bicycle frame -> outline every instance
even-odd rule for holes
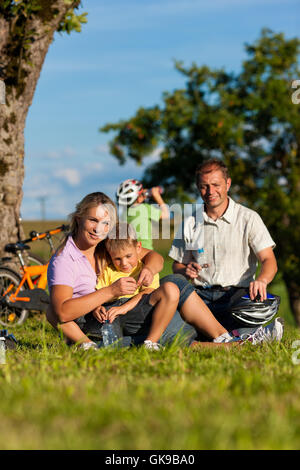
[[[47,273],[48,263],[47,265],[37,266],[23,266],[22,269],[24,273],[22,277],[21,281],[17,288],[15,292],[8,297],[7,297],[9,293],[14,286],[12,283],[3,294],[3,297],[5,297],[12,303],[19,301],[27,302],[31,301],[29,297],[18,297],[19,292],[24,284],[26,283],[31,291],[36,288],[45,289],[47,285]],[[33,281],[32,278],[36,276],[40,276],[37,280]]]
[[[32,234],[35,233],[31,237],[25,240],[20,240],[20,242],[25,244],[28,243],[39,240],[42,240],[46,238],[50,246],[51,252],[51,254],[54,254],[55,250],[55,248],[51,237],[59,233],[68,231],[69,230],[69,226],[67,225],[63,225],[61,226],[51,230],[46,231],[42,233],[38,233],[34,231],[30,233]]]

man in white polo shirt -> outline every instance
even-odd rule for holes
[[[220,159],[211,159],[198,167],[196,171],[196,183],[204,203],[200,208],[184,221],[173,242],[168,256],[174,259],[173,268],[174,273],[182,274],[187,278],[192,280],[197,292],[210,308],[220,323],[229,330],[242,326],[230,313],[230,303],[232,296],[236,293],[238,288],[247,288],[252,301],[259,295],[261,300],[265,300],[267,296],[267,286],[273,279],[277,271],[277,265],[273,250],[275,244],[262,220],[258,214],[254,211],[234,202],[228,195],[231,183],[227,167]],[[255,278],[258,260],[262,264],[256,280]]]

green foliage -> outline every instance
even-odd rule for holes
[[[166,188],[165,196],[166,200],[180,199],[184,201],[198,194],[195,182],[195,170],[198,164],[209,157],[218,157],[224,160],[229,167],[233,182],[230,193],[239,201],[259,211],[277,243],[277,254],[280,269],[289,289],[292,308],[300,323],[300,295],[300,107],[292,103],[292,81],[300,77],[299,58],[300,42],[298,38],[286,39],[283,34],[276,34],[266,28],[254,44],[246,46],[247,59],[243,63],[240,73],[236,74],[193,64],[186,69],[181,62],[176,62],[175,67],[186,79],[185,88],[163,93],[163,105],[140,110],[130,119],[114,124],[107,124],[101,131],[114,131],[116,134],[110,145],[119,152],[117,156],[123,164],[129,157],[139,163],[156,149],[160,150],[160,160],[149,166],[144,173],[144,184],[149,185],[161,184]],[[138,140],[135,133],[125,132],[131,126],[142,131],[144,138]]]
[[[34,67],[32,60],[31,47],[41,34],[47,34],[47,27],[51,22],[59,13],[59,11],[54,2],[49,2],[49,0],[24,0],[20,1],[4,0],[0,6],[0,14],[9,25],[9,36],[4,48],[2,60],[0,59],[0,67],[1,73],[5,79],[8,97],[15,88],[17,98],[24,92],[25,80],[28,75],[27,66]],[[80,0],[66,0],[65,3],[70,6],[57,29],[58,32],[66,32],[69,34],[74,30],[80,33],[81,29],[81,24],[87,22],[86,13],[80,15],[76,15],[75,10],[80,6]],[[4,56],[9,58],[8,62],[2,61]],[[44,25],[45,29],[40,30],[40,22]]]
[[[73,11],[69,11],[66,15],[63,21],[60,25],[57,31],[60,32],[65,32],[69,34],[73,31],[80,32],[81,32],[81,25],[85,23],[87,23],[87,13],[84,13],[80,15],[76,15]]]

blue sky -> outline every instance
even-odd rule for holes
[[[65,219],[82,197],[93,191],[103,191],[113,198],[118,184],[128,178],[140,178],[146,166],[138,167],[133,163],[120,166],[115,158],[109,155],[107,144],[110,136],[97,130],[106,123],[128,118],[133,115],[140,106],[151,106],[161,102],[162,92],[184,86],[184,79],[174,68],[174,59],[183,61],[187,66],[194,62],[216,68],[223,67],[228,71],[237,71],[245,58],[244,43],[251,43],[258,38],[263,27],[267,27],[276,32],[284,32],[288,38],[299,35],[300,0],[161,0],[84,0],[80,12],[88,12],[88,23],[82,27],[82,32],[62,35],[56,34],[55,39],[49,49],[26,122],[25,135],[25,171],[24,192],[21,214],[24,219],[39,219],[41,215],[41,197],[45,199],[46,219]]]

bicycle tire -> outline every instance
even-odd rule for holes
[[[29,251],[29,252],[26,253],[26,256],[28,261],[28,265],[31,266],[40,265],[44,265],[48,263],[41,257]]]
[[[16,308],[9,306],[4,305],[0,307],[0,324],[9,327],[13,327],[22,324],[26,319],[28,317],[29,311],[25,309]],[[13,283],[17,287],[21,281],[21,278],[16,272],[9,268],[0,267],[0,298],[8,287]],[[21,291],[26,287],[22,286]]]

